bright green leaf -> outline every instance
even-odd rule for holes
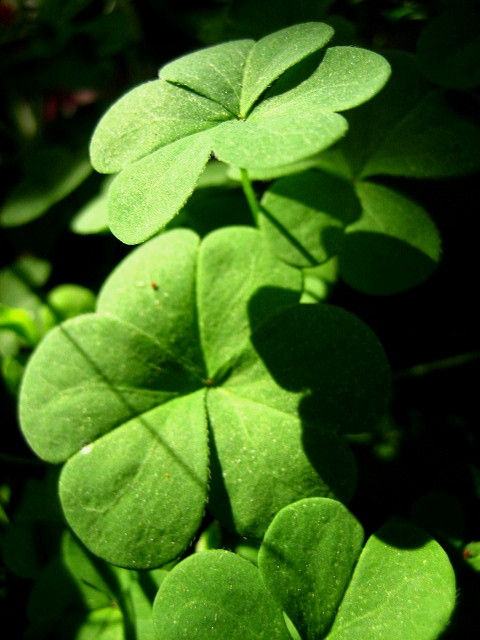
[[[255,102],[268,87],[283,73],[289,68],[299,62],[310,54],[324,47],[334,34],[333,30],[328,24],[312,22],[294,25],[268,35],[259,40],[250,50],[244,70],[240,107],[240,116],[245,117]]]
[[[41,350],[34,353],[27,370],[21,412],[25,434],[31,445],[43,459],[56,463],[62,461],[116,427],[178,396],[180,391],[188,392],[196,389],[199,385],[195,371],[191,372],[157,343],[153,337],[123,321],[101,314],[87,314],[67,321],[49,332],[41,344]],[[71,414],[76,414],[76,426],[72,428]]]
[[[8,307],[0,303],[0,330],[6,330],[13,331],[22,341],[26,342],[29,346],[34,347],[40,339],[40,332],[38,327],[28,311],[21,309]]]
[[[204,512],[208,480],[208,459],[206,423],[203,393],[199,392],[178,400],[173,400],[124,424],[94,443],[85,446],[69,460],[62,470],[60,482],[60,496],[67,520],[77,534],[94,553],[110,562],[138,569],[157,567],[178,557],[191,541],[201,522]]]
[[[144,241],[153,235],[168,223],[183,205],[193,191],[200,176],[209,160],[211,149],[211,143],[208,133],[181,139],[160,149],[131,165],[117,176],[109,190],[109,224],[114,235],[127,244],[136,244]]]
[[[302,159],[317,152],[338,140],[347,131],[347,123],[343,117],[322,108],[321,103],[313,96],[299,96],[294,99],[279,104],[268,100],[252,111],[247,119],[226,122],[216,128],[213,133],[213,150],[218,159],[237,166],[256,169],[275,167]],[[297,117],[300,112],[302,117]]]
[[[212,101],[162,80],[158,80],[145,83],[133,89],[113,104],[97,125],[90,144],[90,157],[94,168],[101,173],[115,173],[164,146],[207,129],[217,123],[230,118],[230,114]]]
[[[328,48],[320,64],[310,77],[290,91],[270,99],[273,102],[281,103],[302,96],[305,101],[309,98],[318,102],[325,111],[341,111],[355,107],[369,100],[383,88],[391,73],[390,65],[384,57],[369,50],[353,47],[338,47]],[[267,99],[265,106],[269,103]]]
[[[122,171],[110,189],[110,228],[125,243],[139,243],[152,236],[169,222],[190,196],[211,152],[221,161],[238,167],[265,170],[304,160],[339,140],[347,130],[347,120],[333,111],[350,108],[367,100],[382,88],[389,74],[389,65],[380,55],[348,47],[335,48],[326,54],[319,67],[309,78],[293,87],[275,95],[275,83],[324,45],[332,35],[332,28],[322,23],[309,22],[292,26],[267,36],[254,44],[249,39],[230,42],[185,55],[160,69],[160,79],[137,87],[124,96],[107,111],[94,132],[90,149],[93,166],[103,173]],[[249,110],[273,82],[273,88],[255,108]]]
[[[303,639],[323,638],[331,626],[350,580],[353,569],[363,545],[363,530],[352,514],[339,502],[325,498],[312,498],[296,502],[280,510],[265,534],[259,553],[259,568],[265,584],[278,603],[294,623]]]
[[[234,116],[240,115],[240,99],[245,63],[250,52],[255,43],[251,40],[237,40],[197,51],[186,55],[163,66],[159,72],[160,78],[179,85],[187,87],[200,95],[208,98],[220,104]]]
[[[30,446],[47,461],[63,464],[60,494],[67,521],[91,551],[113,563],[134,568],[161,566],[182,554],[199,526],[207,500],[208,461],[211,457],[210,503],[213,511],[220,495],[232,512],[222,510],[223,524],[238,526],[261,537],[276,510],[305,495],[329,495],[345,500],[351,496],[355,482],[354,459],[337,429],[371,428],[388,396],[388,367],[377,339],[359,320],[343,311],[320,305],[300,305],[301,273],[274,259],[259,231],[246,227],[226,227],[211,234],[201,243],[194,232],[184,229],[168,231],[129,254],[106,281],[98,297],[97,311],[65,321],[47,334],[29,360],[20,400],[21,427]],[[278,353],[278,345],[291,344],[291,336],[298,336],[297,352]],[[278,443],[269,459],[268,449],[276,436]]]
[[[327,640],[356,640],[360,637],[365,640],[436,640],[445,628],[454,608],[456,595],[455,574],[446,554],[439,544],[424,532],[412,525],[393,522],[384,526],[369,538],[360,556],[351,580]]]
[[[191,555],[172,570],[163,582],[154,603],[154,624],[158,640],[204,640],[208,638],[224,640],[292,640],[283,620],[281,608],[276,604],[264,585],[255,566],[248,561],[230,552],[212,550]]]

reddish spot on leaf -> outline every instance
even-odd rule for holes
[[[158,285],[157,283],[152,281],[150,284],[151,288],[154,290],[158,290]]]
[[[472,553],[469,549],[464,549],[462,553],[463,557],[466,559],[470,558],[473,554]]]

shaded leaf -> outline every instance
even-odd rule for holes
[[[380,295],[394,294],[415,286],[426,280],[435,269],[440,259],[441,243],[437,228],[424,209],[405,196],[386,187],[369,182],[358,182],[355,187],[362,206],[362,214],[359,220],[348,227],[339,260],[339,269],[341,277],[351,286],[365,293]]]
[[[261,538],[278,510],[302,496],[307,497],[320,495],[346,501],[350,500],[356,480],[355,462],[346,442],[330,431],[317,425],[303,423],[298,417],[268,406],[263,398],[256,401],[242,397],[243,390],[233,383],[209,392],[207,404],[212,431],[212,482],[209,500],[209,509],[224,525],[244,536]],[[251,397],[265,385],[251,373],[249,390]]]
[[[390,52],[387,57],[392,67],[392,74],[384,89],[367,103],[346,114],[349,125],[349,134],[335,146],[320,154],[319,165],[349,178],[364,178],[375,175],[393,175],[422,178],[458,175],[474,171],[480,167],[480,130],[473,111],[470,115],[454,108],[442,92],[433,88],[419,71],[415,56],[402,52]]]
[[[300,394],[298,412],[304,420],[320,424],[324,428],[353,433],[371,430],[384,414],[390,387],[389,366],[382,348],[373,332],[353,314],[341,308],[326,304],[316,305],[300,305],[283,310],[273,316],[253,333],[252,342],[273,378],[281,388]],[[272,394],[271,406],[279,407]],[[261,397],[261,387],[256,398]]]
[[[342,245],[344,227],[353,222],[360,216],[360,205],[352,184],[324,173],[310,171],[276,181],[265,193],[261,201],[262,211],[260,226],[277,256],[290,264],[302,267],[311,267],[324,262],[339,252]]]
[[[0,225],[6,227],[14,227],[28,223],[44,214],[56,203],[63,199],[78,187],[91,173],[91,165],[85,155],[76,155],[64,147],[46,147],[31,156],[26,167],[24,179],[16,186],[10,192],[0,211]]]
[[[429,21],[427,25],[420,35],[417,45],[417,54],[421,70],[430,80],[445,87],[456,89],[472,89],[480,83],[480,16],[477,7],[463,7],[455,6]]]

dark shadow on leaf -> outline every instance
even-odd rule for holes
[[[214,432],[208,420],[209,439],[210,469],[210,483],[207,507],[208,509],[208,503],[215,503],[215,512],[214,517],[218,519],[225,528],[235,533],[235,527],[233,513],[227,489],[225,483],[221,463],[216,445]]]
[[[344,228],[359,219],[362,211],[360,201],[351,182],[316,170],[311,170],[277,180],[266,193],[262,201],[261,212],[263,216],[262,226],[278,257],[299,267],[315,266],[322,263],[340,251],[343,242]]]
[[[374,334],[354,315],[340,308],[325,304],[312,305],[298,304],[277,312],[252,332],[251,342],[277,384],[289,391],[299,393],[299,413],[302,418],[326,428],[351,433],[367,431],[384,415],[390,392],[390,370],[385,354]],[[258,300],[273,294],[268,287],[255,293],[249,304],[249,312],[253,317]]]
[[[285,71],[260,98],[263,101],[284,94],[293,89],[306,80],[308,80],[317,69],[323,60],[326,52],[326,47],[311,54]]]
[[[299,295],[297,291],[275,287],[261,287],[255,293],[250,301],[248,310],[250,326],[252,331],[255,329],[275,313],[280,310],[294,305],[298,303]]]
[[[361,203],[351,182],[341,178],[314,169],[294,175],[285,177],[278,180],[270,187],[268,193],[310,209],[325,213],[345,225],[351,224],[360,218],[362,211]]]
[[[300,255],[311,267],[316,266],[319,264],[317,259],[313,255],[291,232],[275,215],[268,211],[265,207],[261,207],[261,212],[269,222],[283,237]]]
[[[392,547],[400,549],[416,549],[424,546],[432,540],[431,536],[424,530],[410,523],[404,519],[399,517],[392,517],[379,529],[374,533],[375,537],[381,540],[386,544]]]
[[[376,295],[392,295],[416,286],[425,281],[435,269],[437,264],[432,258],[406,242],[384,234],[361,231],[346,234],[342,250],[339,259],[339,267],[340,275],[348,285],[364,293]]]

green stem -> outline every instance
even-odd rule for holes
[[[256,226],[258,227],[259,222],[260,210],[260,205],[254,191],[253,186],[246,169],[240,167],[240,171],[242,186],[245,196],[253,217]]]
[[[414,377],[419,377],[430,374],[435,371],[449,369],[453,367],[465,365],[476,360],[480,359],[480,352],[476,351],[445,358],[435,361],[416,365],[406,370],[400,371],[394,374],[394,378],[398,379]]]

